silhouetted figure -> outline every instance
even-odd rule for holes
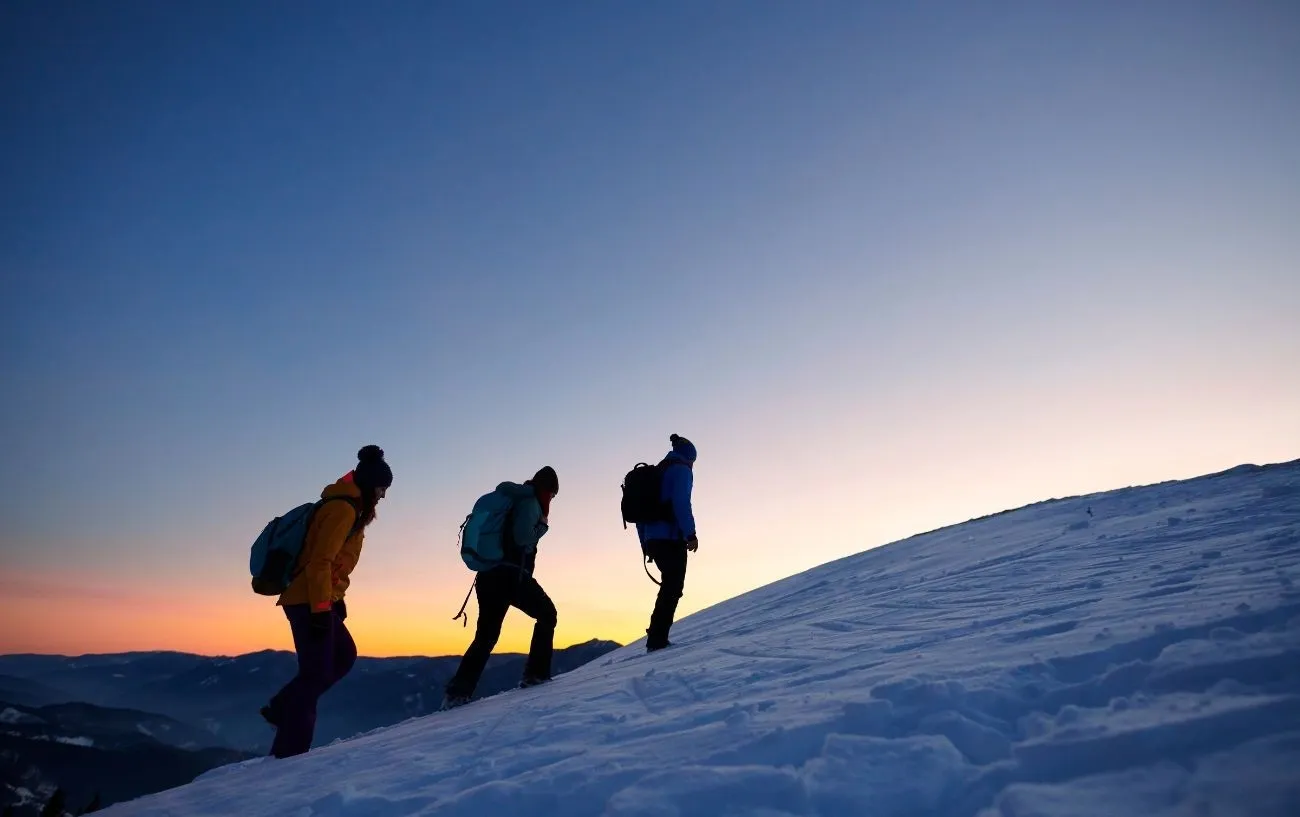
[[[357,647],[346,625],[347,609],[344,597],[350,583],[350,575],[359,560],[366,528],[375,518],[377,505],[393,482],[393,475],[379,446],[369,445],[360,450],[356,467],[321,492],[322,499],[344,498],[348,501],[322,502],[311,518],[298,564],[298,573],[278,599],[290,625],[298,661],[298,674],[261,709],[263,717],[277,729],[270,753],[279,759],[309,752],[314,734],[319,698],[351,670],[357,657]]]
[[[636,529],[644,555],[659,567],[661,582],[647,632],[646,649],[650,652],[670,646],[669,636],[678,602],[683,593],[687,564],[687,551],[696,552],[698,544],[692,507],[693,467],[697,454],[694,443],[674,433],[670,438],[672,449],[661,462],[662,478],[660,497],[663,507],[662,520],[637,524]]]
[[[536,621],[520,687],[528,687],[550,680],[554,633],[557,622],[557,608],[533,576],[538,543],[549,529],[549,511],[552,500],[558,495],[558,478],[554,469],[546,465],[522,485],[506,481],[478,501],[462,532],[462,557],[476,573],[474,588],[479,603],[475,637],[446,688],[442,708],[449,709],[469,702],[499,637],[506,614],[512,605]]]

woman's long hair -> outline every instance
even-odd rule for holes
[[[358,486],[361,492],[361,503],[362,507],[355,526],[356,530],[363,530],[376,518],[378,498],[376,488],[368,486],[364,487]]]

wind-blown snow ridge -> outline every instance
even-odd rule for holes
[[[944,815],[952,817],[1053,815],[1295,815],[1300,808],[1300,537],[1299,462],[1046,503],[934,532],[828,564],[713,607],[677,624],[671,649],[647,657],[635,643],[538,688],[505,693],[457,710],[399,724],[286,761],[259,760],[210,772],[192,785],[107,810],[109,817],[474,815]]]

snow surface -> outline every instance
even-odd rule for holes
[[[41,719],[7,706],[3,711],[0,711],[0,724],[41,723]]]
[[[59,743],[85,747],[93,747],[94,743],[93,739],[86,737],[61,737],[53,737],[54,741]]]
[[[109,817],[473,815],[641,816],[938,815],[957,817],[1248,815],[1300,815],[1300,502],[1300,461],[1266,468],[1244,467],[1206,478],[1038,504],[916,537],[814,569],[693,615],[676,625],[673,648],[649,656],[635,643],[537,688],[507,692],[452,711],[415,719],[282,761],[259,759],[210,771],[191,785],[110,808]]]
[[[0,733],[10,737],[17,737],[27,740],[53,742],[70,745],[86,747],[94,747],[94,739],[86,737],[55,736],[43,734],[38,734],[34,735],[17,732],[8,731]]]
[[[6,783],[6,788],[12,792],[16,799],[12,804],[15,809],[20,808],[30,803],[37,802],[37,795],[33,793],[30,789],[20,786],[16,787]]]

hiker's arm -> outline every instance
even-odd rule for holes
[[[682,466],[670,468],[667,475],[669,480],[669,496],[675,520],[684,537],[688,539],[696,535],[696,528],[692,508],[691,499],[693,484],[693,471],[687,467]]]
[[[548,530],[547,524],[542,521],[540,504],[536,500],[519,502],[515,508],[513,530],[514,541],[521,554],[527,554],[535,550],[539,540]]]
[[[349,541],[345,541],[334,562],[333,581],[333,588],[341,592],[346,591],[350,583],[350,575],[358,562],[360,553],[364,543],[364,531],[358,531]]]
[[[356,513],[347,502],[327,502],[318,508],[311,524],[310,532],[311,540],[306,548],[308,559],[303,567],[310,606],[313,612],[329,610],[332,601],[333,585],[333,562],[345,543],[356,518]]]

